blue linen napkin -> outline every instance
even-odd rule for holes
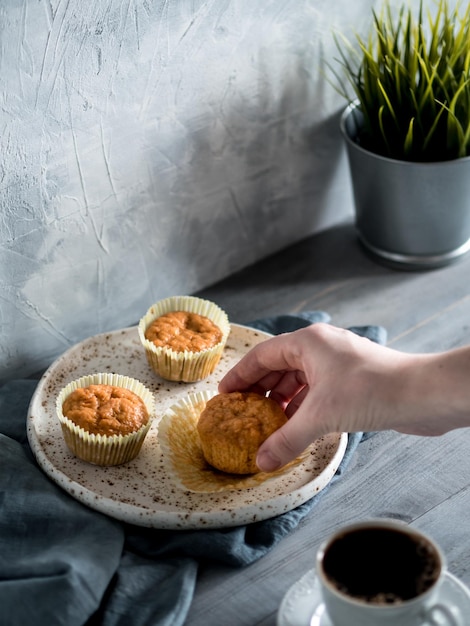
[[[362,432],[350,435],[345,455],[333,479],[325,489],[298,508],[269,520],[228,529],[175,531],[144,528],[120,522],[93,510],[78,502],[52,482],[37,466],[27,442],[26,419],[29,403],[38,382],[30,380],[14,380],[0,388],[0,624],[19,626],[30,624],[37,626],[143,626],[150,623],[154,626],[182,626],[188,613],[195,588],[199,563],[207,562],[208,556],[225,564],[240,567],[250,564],[268,552],[301,521],[344,473],[362,438]],[[315,311],[256,320],[246,324],[274,334],[291,331],[319,321],[330,321],[327,313]],[[357,333],[379,343],[386,343],[386,330],[378,326],[352,327]]]

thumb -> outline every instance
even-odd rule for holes
[[[302,406],[289,420],[286,424],[277,430],[265,440],[258,450],[256,461],[257,465],[261,471],[273,471],[281,467],[294,459],[309,446],[308,445],[323,434],[317,431],[313,426],[312,421],[302,417]],[[307,423],[310,427],[306,428]]]

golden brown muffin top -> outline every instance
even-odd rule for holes
[[[222,332],[218,326],[207,317],[194,313],[182,311],[172,311],[161,316],[156,319],[150,324],[145,333],[145,338],[153,343],[158,347],[167,347],[177,352],[187,351],[196,352],[210,348],[218,344],[222,338]]]
[[[72,392],[65,400],[62,407],[63,414],[74,423],[91,434],[99,434],[108,436],[117,435],[125,435],[135,432],[148,422],[149,416],[146,406],[142,399],[132,391],[111,385],[101,384],[92,384],[87,387],[79,388]]]
[[[197,427],[204,455],[209,463],[218,469],[234,473],[254,473],[258,471],[255,460],[258,448],[272,433],[287,422],[287,417],[279,405],[273,399],[251,392],[234,392],[216,395],[208,401],[198,420]],[[234,455],[229,455],[231,449]]]

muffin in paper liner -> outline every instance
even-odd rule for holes
[[[243,475],[230,474],[219,471],[208,464],[204,457],[197,430],[197,422],[201,413],[204,409],[207,401],[218,392],[212,391],[203,391],[189,394],[167,410],[159,423],[159,440],[164,462],[175,485],[185,491],[208,493],[245,489],[255,487],[269,480],[286,474],[308,458],[311,450],[311,445],[294,460],[274,472],[259,472],[255,474]]]
[[[134,459],[139,453],[147,433],[155,416],[155,402],[152,392],[148,389],[138,380],[118,374],[110,373],[98,373],[91,375],[84,376],[67,384],[59,393],[56,402],[56,410],[61,426],[66,445],[74,455],[83,460],[96,465],[104,466],[119,465]],[[134,393],[144,401],[149,417],[147,423],[134,432],[122,435],[105,435],[90,433],[76,424],[71,420],[64,416],[62,409],[64,401],[76,389],[100,384],[109,385],[126,389]]]
[[[215,369],[220,360],[231,329],[227,315],[219,306],[210,301],[191,296],[173,296],[153,304],[139,322],[138,328],[139,338],[145,350],[149,365],[158,375],[166,380],[188,382],[195,382],[208,377]],[[182,311],[199,314],[211,320],[222,332],[222,337],[219,343],[209,348],[197,352],[189,351],[178,352],[170,348],[156,345],[145,337],[145,332],[152,322],[162,315],[177,311]]]

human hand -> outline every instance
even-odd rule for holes
[[[440,434],[444,427],[436,420],[423,421],[427,408],[424,396],[430,392],[425,385],[426,380],[416,376],[421,366],[433,366],[429,356],[405,354],[380,345],[346,330],[318,322],[306,328],[274,337],[256,346],[235,365],[219,383],[220,393],[248,390],[270,395],[285,411],[289,421],[265,441],[258,451],[257,464],[263,471],[272,471],[293,459],[314,440],[330,432],[352,432],[391,429],[418,434]]]

